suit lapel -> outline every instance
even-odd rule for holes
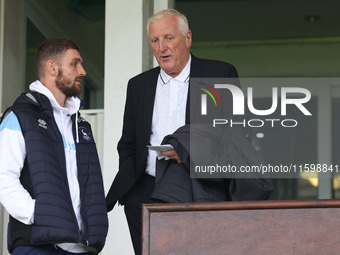
[[[198,78],[202,76],[201,65],[199,59],[191,54],[191,61],[190,74],[189,85],[187,102],[186,111],[186,124],[190,124],[191,123],[190,116],[190,110],[191,106],[194,110],[196,107],[200,107],[201,106],[197,105],[199,103],[198,100],[194,100],[194,102],[189,102],[197,98],[195,89],[192,89],[193,84],[192,86],[191,79],[194,78]]]
[[[146,83],[147,89],[143,90],[144,96],[144,108],[142,113],[142,117],[144,114],[144,124],[146,132],[148,132],[148,135],[150,135],[152,124],[152,120],[153,112],[155,97],[156,90],[158,77],[160,69],[161,68],[154,68],[155,71],[151,73],[147,80],[147,85]]]

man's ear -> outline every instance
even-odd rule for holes
[[[190,48],[192,43],[192,35],[191,30],[187,30],[185,38],[186,38],[186,48]]]
[[[56,76],[58,73],[58,67],[54,61],[50,60],[46,62],[46,72],[50,74],[52,76]]]

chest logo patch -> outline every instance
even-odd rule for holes
[[[47,123],[42,119],[38,119],[38,125],[43,128],[46,129],[47,129]]]
[[[84,127],[79,127],[79,129],[82,135],[84,140],[86,141],[90,141],[91,139],[89,131],[86,131],[88,130]]]

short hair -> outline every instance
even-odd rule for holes
[[[50,39],[47,39],[42,42],[38,47],[37,51],[35,55],[35,62],[34,64],[36,73],[39,79],[43,77],[44,75],[45,67],[45,63],[50,60],[52,60],[57,62],[61,59],[60,58],[67,50],[72,49],[79,51],[79,47],[72,41],[68,39],[58,38],[54,38]]]
[[[168,15],[175,16],[177,19],[178,23],[178,27],[184,36],[189,29],[188,21],[185,15],[174,9],[166,9],[158,12],[153,15],[148,19],[147,28],[148,36],[149,34],[149,27],[152,22],[163,19],[164,17]]]

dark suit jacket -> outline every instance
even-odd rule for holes
[[[160,71],[159,66],[148,71],[142,73],[130,79],[127,89],[127,95],[124,115],[122,136],[118,144],[119,160],[119,170],[108,193],[106,200],[108,211],[112,210],[117,201],[124,203],[124,196],[145,173],[148,151],[147,147],[150,143],[151,128],[155,95],[158,76]],[[218,78],[228,77],[237,78],[238,74],[234,66],[220,61],[198,59],[192,55],[190,74],[190,79],[195,78],[208,77],[220,77]],[[195,122],[195,113],[190,112],[190,104],[188,99],[186,114],[186,123]],[[225,100],[230,104],[230,98]],[[195,106],[195,103],[191,103],[191,107]],[[200,111],[197,111],[197,116],[200,115]],[[194,108],[200,109],[200,106]],[[231,114],[231,106],[229,114]]]
[[[256,166],[265,165],[266,163],[244,135],[244,128],[237,126],[231,128],[227,126],[220,126],[213,128],[211,124],[199,123],[189,124],[179,128],[172,134],[167,136],[163,139],[162,144],[171,144],[175,149],[181,161],[181,165],[174,160],[168,160],[162,159],[157,161],[155,184],[155,188],[150,197],[152,201],[163,201],[169,203],[213,202],[218,201],[234,201],[267,200],[273,189],[270,173],[257,173],[227,172],[217,173],[195,174],[195,170],[196,166],[232,166],[239,170],[243,166]]]

